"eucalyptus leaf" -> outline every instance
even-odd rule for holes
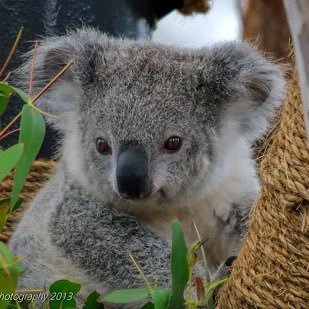
[[[6,223],[10,212],[10,204],[11,198],[5,198],[1,200],[0,201],[0,231],[2,230]],[[25,201],[21,198],[19,198],[15,206],[14,210],[16,210],[21,204],[21,203]]]
[[[149,297],[149,292],[148,288],[137,288],[133,289],[126,289],[114,291],[109,294],[103,298],[104,302],[121,303],[121,304],[126,303],[139,301],[145,299]]]
[[[0,231],[1,231],[5,224],[6,224],[10,208],[10,198],[8,198],[0,201]]]
[[[19,303],[19,308],[16,301],[12,300],[9,304],[7,308],[5,309],[20,309],[20,305]]]
[[[151,302],[149,302],[145,304],[141,309],[155,309],[155,305]]]
[[[45,123],[42,115],[37,111],[31,108],[29,105],[25,104],[22,110],[22,115],[20,127],[20,131],[19,142],[24,144],[24,150],[22,155],[15,168],[14,181],[11,199],[11,209],[14,208],[31,167],[31,166],[37,155],[40,149],[44,139],[45,133]]]
[[[17,210],[21,205],[21,204],[25,202],[26,201],[22,198],[18,198],[18,199],[14,206],[13,207],[12,209],[11,207],[11,212],[13,212]]]
[[[49,291],[50,295],[49,300],[49,308],[52,309],[75,309],[77,306],[75,298],[76,294],[80,291],[81,287],[82,286],[78,283],[72,282],[68,280],[64,279],[55,282],[50,286]]]
[[[225,279],[217,279],[209,283],[206,287],[205,291],[206,297],[208,297],[210,293],[214,290],[219,286],[223,284],[227,281],[227,278],[223,278]]]
[[[104,307],[103,303],[102,303],[97,300],[100,298],[100,294],[95,291],[93,291],[88,297],[86,301],[84,307],[83,305],[83,309],[104,309]]]
[[[8,103],[10,95],[10,93],[8,92],[1,92],[0,90],[0,116],[4,114],[7,108]]]
[[[153,290],[151,293],[152,302],[154,303],[154,308],[157,309],[166,309],[168,306],[169,299],[171,295],[171,291],[167,289],[159,289],[157,290]]]
[[[5,204],[8,203],[10,203],[10,197],[6,197],[8,198],[1,199],[0,202],[0,207]]]
[[[0,183],[5,178],[17,163],[20,159],[23,153],[24,149],[24,145],[21,143],[15,145],[0,153]]]
[[[10,212],[17,210],[20,206],[21,204],[25,202],[26,201],[22,198],[18,198],[17,202],[16,203],[14,208],[10,210],[12,211]],[[0,200],[0,209],[1,207],[1,206],[5,204],[9,204],[10,206],[11,198],[9,197],[7,198],[3,198],[5,199]]]
[[[19,261],[19,258],[13,255],[10,251],[7,246],[0,242],[0,293],[6,295],[14,293],[17,285],[18,279],[22,274],[24,270],[23,269]],[[6,300],[2,297],[0,300],[0,308],[7,308],[10,302],[10,299]]]
[[[30,102],[30,98],[28,94],[17,88],[11,86],[6,83],[0,82],[0,93],[5,93],[9,94],[12,93],[16,94],[21,97],[21,98],[25,103],[29,103]]]
[[[170,309],[175,308],[179,309],[184,308],[184,292],[189,276],[189,270],[187,260],[187,252],[188,250],[185,243],[184,237],[181,226],[179,220],[173,220],[171,225],[172,229],[172,252],[171,261],[172,283],[172,294],[170,298],[168,308]]]

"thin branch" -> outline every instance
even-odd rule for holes
[[[34,103],[40,98],[41,94],[42,95],[62,76],[74,63],[74,61],[70,61],[51,81],[36,95],[34,99],[33,99],[28,103],[30,104],[33,109],[35,105]],[[15,116],[10,122],[0,133],[0,139],[4,134],[19,118],[22,114],[22,112],[21,112]],[[48,116],[56,118],[58,116],[48,114]],[[41,110],[38,111],[42,112]],[[46,114],[48,113],[43,112]]]
[[[0,138],[2,138],[2,137],[7,130],[21,117],[22,113],[21,111],[20,113],[15,116],[10,122],[0,133]]]
[[[9,64],[15,52],[23,33],[24,27],[22,26],[19,31],[12,48],[2,68],[1,69],[0,74],[0,78],[4,72]]]
[[[69,61],[65,67],[47,84],[35,97],[35,98],[31,100],[31,104],[34,105],[34,104],[49,88],[65,73],[74,63],[74,61]]]
[[[29,77],[29,95],[31,98],[32,94],[33,86],[34,72],[34,68],[37,54],[39,45],[39,42],[37,41],[35,41],[35,44],[32,59],[31,67]]]
[[[15,133],[19,131],[20,131],[20,129],[16,129],[14,130],[13,130],[1,136],[0,135],[0,140],[2,140],[10,135]]]
[[[4,79],[4,80],[1,81],[4,82],[8,81],[9,77],[10,79],[11,72],[9,72]]]

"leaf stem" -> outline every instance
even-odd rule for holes
[[[3,66],[0,71],[0,78],[4,72],[9,64],[15,52],[23,33],[24,27],[22,26],[19,31],[12,48]]]
[[[59,118],[59,116],[48,113],[44,111],[43,111],[35,106],[36,105],[31,104],[31,101],[28,103],[30,107],[42,114],[49,117],[54,118]]]
[[[150,293],[152,290],[152,288],[149,282],[145,276],[143,272],[138,264],[135,260],[132,254],[129,252],[128,254],[134,265],[135,266],[142,277],[146,285],[149,290]]]
[[[28,258],[30,256],[28,255],[29,256],[24,256],[19,258],[14,262],[13,263],[5,264],[6,265],[2,267],[2,269],[6,269],[11,267],[12,266],[16,265],[16,264],[21,262]]]

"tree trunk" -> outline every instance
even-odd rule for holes
[[[243,22],[243,39],[249,41],[257,42],[258,48],[263,51],[274,55],[278,59],[285,62],[291,61],[286,57],[289,55],[290,47],[289,41],[290,37],[289,29],[283,3],[283,0],[240,0],[240,5]]]

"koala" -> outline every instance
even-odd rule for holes
[[[45,119],[61,133],[58,167],[53,176],[31,203],[10,242],[10,247],[17,256],[30,255],[23,263],[26,271],[19,284],[21,288],[47,288],[54,280],[66,278],[82,284],[82,298],[95,290],[104,295],[114,289],[140,287],[144,283],[128,256],[130,251],[150,281],[158,277],[159,285],[166,287],[170,281],[170,221],[176,218],[180,220],[188,243],[195,241],[197,237],[193,221],[204,241],[209,264],[213,268],[236,254],[246,229],[246,219],[259,191],[259,181],[252,153],[252,144],[266,132],[284,95],[284,77],[280,67],[266,59],[247,44],[238,42],[226,42],[198,49],[178,48],[170,47],[148,41],[135,41],[112,38],[93,29],[83,28],[58,37],[44,39],[39,46],[36,60],[34,89],[38,90],[71,60],[75,63],[38,101],[38,107],[46,112],[58,115],[58,119]],[[27,78],[31,65],[30,58],[18,72]]]

